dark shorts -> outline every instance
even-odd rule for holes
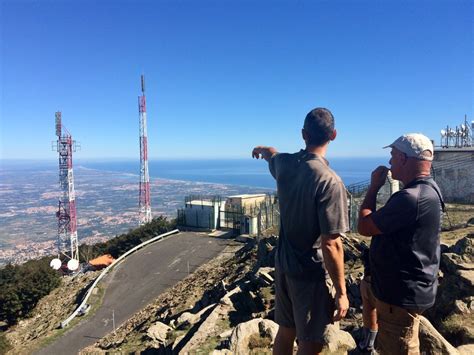
[[[277,266],[275,270],[275,286],[276,290],[275,303],[275,322],[284,327],[296,329],[296,336],[298,340],[315,342],[324,344],[324,334],[327,328],[332,322],[335,308],[334,301],[335,290],[331,281],[329,278],[315,281],[309,280],[301,280],[287,275],[279,271]]]

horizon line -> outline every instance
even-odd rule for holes
[[[237,156],[232,157],[152,157],[148,159],[149,161],[158,160],[256,160],[251,157]],[[79,158],[75,158],[74,161],[101,160],[113,160],[132,161],[136,160],[138,162],[141,160],[137,157],[83,157]],[[4,158],[0,157],[0,161],[12,162],[17,161],[57,161],[57,158],[29,158],[25,157],[17,158]],[[388,158],[385,156],[367,156],[363,155],[353,156],[327,156],[326,154],[326,158],[331,159],[367,159]]]

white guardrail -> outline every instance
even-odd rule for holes
[[[141,248],[149,244],[162,239],[166,237],[179,232],[176,228],[175,230],[162,234],[144,242],[134,247],[125,253],[115,260],[112,264],[105,268],[90,287],[81,303],[71,315],[65,320],[60,323],[60,328],[64,328],[68,325],[70,321],[76,317],[82,307],[85,306],[93,290],[97,285],[100,281],[107,273],[110,270],[126,257]]]

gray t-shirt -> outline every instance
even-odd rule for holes
[[[345,186],[337,174],[329,168],[327,160],[320,156],[302,150],[294,154],[282,153],[274,155],[269,163],[270,172],[276,180],[280,207],[280,232],[276,260],[276,266],[289,275],[302,278],[315,279],[324,277],[326,272],[323,263],[322,253],[319,247],[320,241],[320,235],[338,234],[348,232],[348,223],[347,198]]]

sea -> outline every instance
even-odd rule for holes
[[[230,159],[186,160],[182,159],[172,160],[149,160],[149,174],[151,179],[158,178],[199,182],[215,183],[276,189],[275,181],[269,172],[267,163],[263,160],[250,159]],[[330,166],[342,179],[344,183],[348,185],[368,180],[373,169],[380,165],[388,165],[388,158],[384,157],[346,158],[337,157],[329,159]],[[139,175],[139,161],[125,160],[78,160],[75,165],[90,169],[135,174]]]

